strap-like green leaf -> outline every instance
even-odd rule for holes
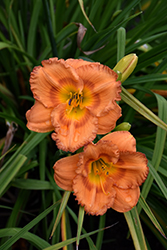
[[[149,170],[151,174],[161,190],[167,200],[167,189],[160,177],[159,175],[152,165],[150,161],[148,161]]]
[[[63,196],[62,199],[58,214],[56,218],[56,220],[53,227],[51,234],[50,238],[51,237],[52,237],[60,220],[64,210],[66,206],[70,196],[71,192],[69,191],[65,191]]]
[[[19,154],[9,166],[5,168],[4,167],[0,173],[1,177],[0,186],[0,196],[1,196],[4,190],[7,186],[12,180],[19,170],[24,163],[26,161],[27,157],[21,154]]]
[[[166,131],[164,130],[160,127],[158,127],[157,130],[156,136],[156,140],[153,154],[151,163],[155,170],[157,171],[159,167],[164,149],[166,138]],[[160,118],[166,122],[167,122],[167,117],[166,106],[167,102],[166,101],[163,97],[156,94],[154,95],[156,96],[158,103],[158,114]],[[145,199],[146,199],[154,179],[154,177],[153,176],[149,174],[142,188],[142,194]],[[139,205],[138,208],[139,214],[141,210],[141,208]]]
[[[123,101],[125,102],[134,109],[146,118],[152,122],[166,131],[167,131],[167,124],[166,124],[157,116],[150,110],[137,99],[132,95],[123,87],[122,86],[122,91],[121,96]]]
[[[84,212],[84,207],[80,205],[79,209],[78,222],[77,233],[76,248],[78,249],[80,237],[83,223],[85,211]]]
[[[25,232],[23,236],[22,234],[22,238],[27,240],[28,241],[33,245],[39,249],[42,249],[50,246],[50,244],[46,241],[44,240],[40,237],[32,233],[28,232],[26,232],[26,234]],[[23,229],[21,228],[3,228],[5,229],[0,229],[0,237],[6,237],[13,236],[17,233],[18,233]]]
[[[57,250],[62,248],[63,247],[75,242],[77,238],[78,237],[74,237],[74,238],[69,239],[65,241],[58,243],[50,247],[48,247],[42,250]],[[89,236],[99,232],[105,229],[98,229],[98,230],[93,231],[89,233],[84,234],[80,236],[80,240],[85,238]],[[111,227],[109,227],[105,228],[106,229]],[[142,250],[144,250],[143,248]]]
[[[143,231],[141,225],[138,213],[136,207],[133,208],[133,209],[128,212],[124,213],[124,215],[128,224],[130,231],[134,244],[136,250],[147,250],[147,248],[145,240]]]
[[[141,205],[145,212],[148,216],[152,222],[162,235],[166,238],[165,234],[163,230],[157,220],[149,207],[144,198],[141,193],[139,200],[140,205]]]
[[[60,201],[57,202],[45,210],[39,215],[29,223],[22,229],[17,232],[8,240],[1,246],[1,250],[8,250],[18,239],[23,238],[24,234],[27,232],[40,221],[49,213],[56,207],[59,205]]]

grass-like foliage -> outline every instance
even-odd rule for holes
[[[17,249],[65,249],[89,249],[93,250],[108,249],[134,249],[139,250],[152,249],[167,249],[167,144],[166,140],[167,124],[167,7],[166,0],[70,0],[31,0],[27,1],[19,0],[0,0],[0,153],[0,250]],[[99,62],[113,69],[120,59],[131,53],[138,55],[138,63],[131,75],[122,84],[121,100],[119,104],[122,109],[122,115],[117,122],[115,130],[120,129],[118,125],[124,122],[125,127],[131,125],[130,133],[135,137],[137,144],[137,151],[144,153],[148,160],[149,173],[147,178],[140,188],[141,194],[137,206],[125,213],[119,213],[110,208],[103,216],[93,216],[85,214],[83,207],[80,207],[71,192],[62,190],[55,184],[53,167],[55,162],[72,154],[58,149],[55,143],[51,138],[50,133],[38,133],[31,131],[27,128],[25,114],[33,105],[34,101],[29,82],[30,74],[34,67],[41,65],[41,61],[52,57],[81,59],[94,62]],[[97,135],[95,142],[102,137]]]

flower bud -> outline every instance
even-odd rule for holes
[[[113,70],[116,71],[122,72],[121,73],[122,75],[120,81],[123,83],[129,76],[133,71],[136,66],[138,60],[138,56],[137,58],[136,54],[130,54],[126,56],[121,59],[116,65]]]
[[[114,131],[129,131],[131,127],[131,126],[128,122],[124,122],[115,127]]]

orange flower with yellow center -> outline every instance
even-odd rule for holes
[[[112,208],[119,212],[126,212],[132,209],[137,204],[140,194],[139,186],[144,182],[148,174],[147,160],[144,154],[136,151],[136,142],[133,136],[128,131],[117,131],[104,136],[97,144],[90,143],[84,147],[84,152],[61,159],[54,164],[54,178],[58,186],[65,190],[73,191],[79,204],[83,205],[86,212],[93,215],[103,215],[108,208]]]
[[[112,70],[106,66],[96,63],[88,62],[81,59],[70,59],[66,60],[54,58],[42,61],[42,65],[34,68],[30,78],[30,83],[32,92],[35,99],[35,105],[25,114],[28,121],[27,126],[29,129],[37,132],[48,132],[53,130],[56,132],[52,134],[52,139],[56,141],[57,146],[62,150],[74,152],[79,148],[92,141],[96,136],[96,134],[104,134],[110,132],[115,126],[117,120],[121,115],[121,109],[116,102],[120,100],[121,85],[120,81],[117,81],[117,74]]]

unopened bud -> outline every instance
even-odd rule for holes
[[[131,126],[128,122],[124,122],[122,123],[117,126],[116,126],[114,130],[117,131],[129,131],[131,127]]]
[[[117,71],[121,72],[121,80],[119,80],[123,83],[129,76],[133,71],[136,66],[138,60],[138,56],[137,58],[136,54],[130,54],[126,56],[121,59],[114,68],[113,70],[117,72]]]

